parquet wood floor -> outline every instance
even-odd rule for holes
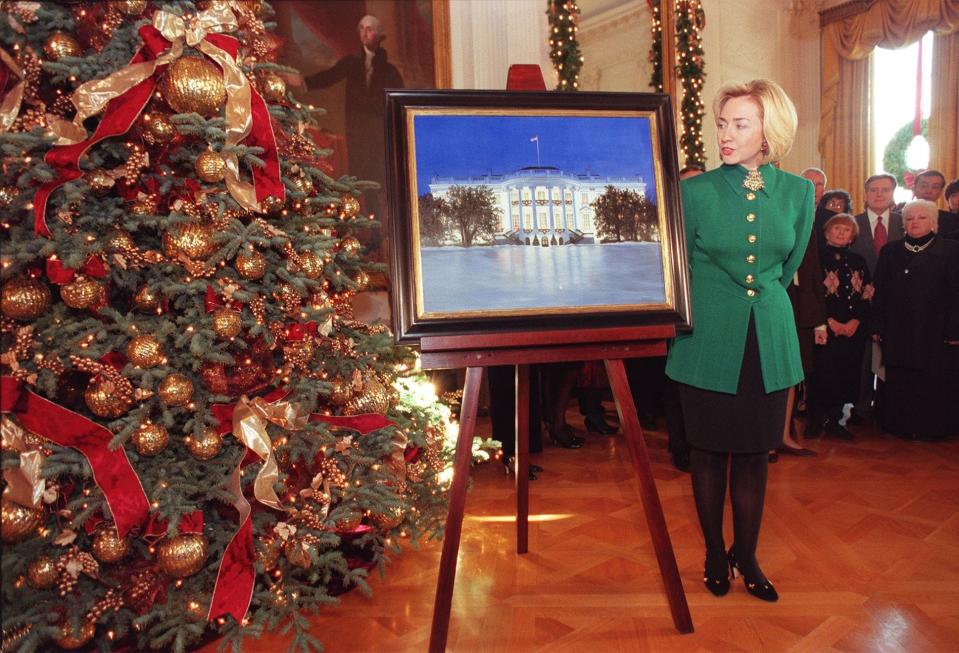
[[[635,477],[623,438],[590,435],[583,450],[567,450],[548,445],[531,459],[547,469],[531,485],[529,554],[515,555],[513,482],[496,462],[476,468],[467,502],[449,638],[449,650],[475,652],[647,651],[934,652],[959,651],[959,442],[937,443],[906,442],[860,427],[855,441],[813,440],[807,444],[820,454],[814,458],[782,457],[771,467],[759,559],[782,596],[777,604],[765,604],[747,595],[740,579],[723,599],[711,596],[702,585],[703,548],[688,477],[670,466],[664,428],[646,433],[653,468],[696,631],[680,636],[673,628],[637,493]],[[384,579],[374,578],[372,599],[355,592],[342,597],[341,605],[314,617],[315,632],[330,652],[426,651],[441,543],[432,541],[395,559]],[[248,648],[257,651],[285,651],[284,638],[270,634]],[[582,428],[581,418],[571,410],[570,423]],[[732,536],[727,506],[727,542]]]

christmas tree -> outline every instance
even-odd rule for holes
[[[269,629],[290,628],[295,649],[320,648],[305,618],[351,587],[365,589],[367,570],[382,565],[405,537],[437,536],[443,525],[450,458],[449,413],[415,371],[410,351],[395,347],[387,327],[355,321],[349,301],[375,270],[354,233],[377,226],[360,212],[361,180],[331,177],[324,156],[304,134],[316,113],[288,92],[268,22],[270,7],[256,0],[64,2],[0,3],[0,130],[2,234],[3,651],[130,647],[140,650],[182,650],[215,635],[236,642]]]

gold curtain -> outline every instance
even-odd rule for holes
[[[822,35],[822,89],[819,146],[831,187],[845,187],[851,194],[855,211],[862,206],[862,183],[872,170],[872,152],[869,125],[869,56],[875,47],[898,48],[914,42],[931,29],[942,36],[959,32],[959,0],[880,0],[861,13],[825,26]],[[946,88],[933,83],[933,106],[938,106],[936,95]],[[949,131],[950,123],[944,122],[940,131]],[[951,127],[954,133],[956,124],[954,111]],[[950,69],[943,58],[940,68]]]
[[[959,31],[949,35],[938,35],[934,37],[932,76],[931,82],[933,90],[929,124],[930,166],[943,172],[949,181],[959,177],[959,62]]]

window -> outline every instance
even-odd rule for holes
[[[924,136],[912,137],[913,124],[916,111],[916,85],[918,66],[919,42],[894,51],[876,47],[872,56],[872,110],[873,122],[872,133],[874,156],[874,170],[902,174],[901,164],[888,166],[884,160],[888,145],[898,152],[905,150],[905,168],[914,171],[930,167],[939,168],[946,164],[929,162],[929,146]],[[922,118],[928,119],[931,105],[931,77],[933,46],[933,33],[929,31],[922,39],[921,96]],[[900,202],[912,199],[912,191],[900,185],[896,190],[895,201]],[[901,157],[893,157],[901,162]]]

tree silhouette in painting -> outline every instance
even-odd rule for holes
[[[449,217],[450,208],[448,202],[442,197],[435,197],[431,192],[419,197],[418,201],[419,215],[419,229],[421,244],[425,246],[439,246],[449,239],[450,228]]]
[[[470,247],[482,240],[492,243],[493,239],[501,218],[501,210],[497,207],[493,191],[488,186],[451,186],[445,199],[448,207],[448,216],[452,230],[459,234],[460,244],[464,247]]]
[[[610,185],[605,188],[604,192],[592,205],[596,214],[594,221],[598,233],[602,234],[604,242],[612,241],[619,242],[627,241],[652,240],[657,230],[657,216],[656,205],[648,201],[646,197],[632,190],[620,189]]]

